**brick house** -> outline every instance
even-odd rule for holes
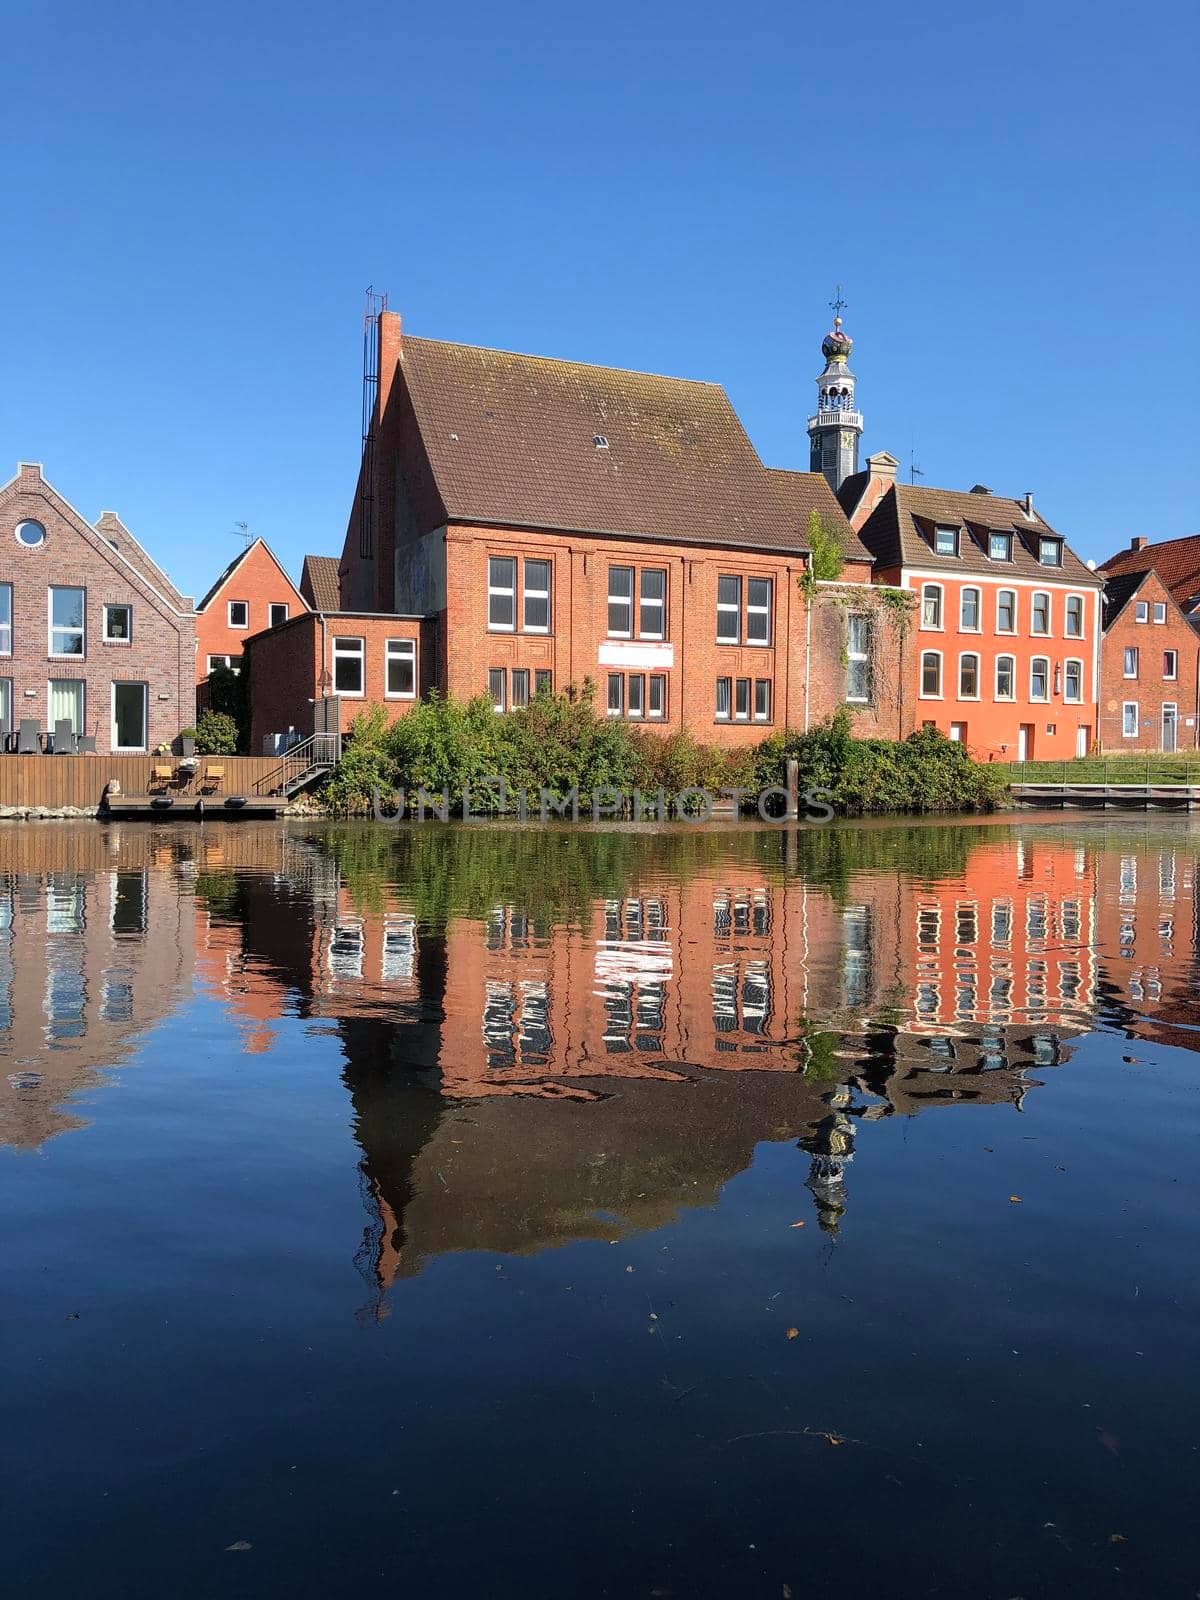
[[[196,606],[196,649],[195,676],[198,687],[217,666],[239,670],[246,639],[265,629],[275,627],[308,609],[306,600],[262,538],[257,538],[233,559]]]
[[[402,336],[398,315],[384,312],[379,321],[379,398],[336,579],[342,614],[425,620],[419,680],[463,700],[488,693],[499,712],[524,703],[541,688],[592,685],[607,714],[668,732],[685,728],[705,742],[731,745],[755,742],[774,726],[803,727],[847,700],[857,708],[861,731],[899,732],[899,707],[879,661],[896,659],[871,589],[872,561],[821,473],[771,471],[762,464],[720,386]],[[845,563],[837,584],[819,586],[811,608],[803,581],[811,563],[807,528],[814,513],[841,547]],[[308,557],[303,585],[332,599],[333,559]],[[256,741],[282,713],[255,706]],[[258,701],[262,647],[255,643],[253,694]],[[305,683],[313,683],[313,650],[304,645]]]
[[[0,491],[0,726],[6,734],[28,718],[51,734],[57,721],[69,719],[76,735],[94,736],[99,754],[151,750],[174,739],[193,719],[195,638],[193,609],[113,512],[104,512],[94,527],[45,481],[40,465],[25,463]]]
[[[1200,534],[1157,542],[1153,542],[1143,536],[1132,537],[1128,548],[1115,554],[1099,565],[1099,573],[1106,579],[1135,572],[1154,571],[1187,617],[1200,619]]]
[[[1119,570],[1105,584],[1099,739],[1105,752],[1194,750],[1198,744],[1198,660],[1200,637],[1157,571]]]
[[[915,603],[912,648],[898,691],[916,724],[929,724],[968,744],[980,759],[1054,759],[1086,754],[1096,739],[1099,692],[1102,579],[1075,556],[1064,539],[1034,510],[1031,496],[1018,500],[995,495],[980,485],[967,493],[899,483],[896,459],[884,452],[869,457],[866,470],[844,479],[838,494],[853,527],[874,558],[876,581],[910,591]]]

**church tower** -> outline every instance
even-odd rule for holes
[[[837,297],[831,304],[835,312],[833,329],[823,339],[821,347],[826,366],[817,380],[818,396],[817,412],[807,420],[810,443],[810,471],[823,473],[835,493],[845,479],[858,471],[859,441],[862,431],[862,415],[856,408],[855,391],[856,380],[847,363],[854,342],[843,330],[840,312],[845,306],[839,285]]]

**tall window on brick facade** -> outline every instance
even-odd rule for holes
[[[719,677],[716,681],[715,716],[717,720],[730,720],[732,705],[732,680],[727,677]]]
[[[526,559],[524,563],[524,583],[523,606],[524,631],[534,633],[548,633],[550,629],[551,603],[551,562],[543,559]]]
[[[940,629],[942,625],[942,607],[943,591],[941,586],[936,584],[925,584],[922,590],[921,628]]]
[[[499,631],[514,631],[516,612],[516,559],[509,557],[488,557],[488,629]]]
[[[771,720],[772,712],[772,683],[770,679],[755,679],[754,684],[754,720],[766,722]]]
[[[12,730],[12,696],[13,680],[8,677],[0,678],[0,732],[8,732]]]
[[[640,572],[639,637],[648,640],[661,640],[665,638],[665,611],[666,569],[645,568]]]
[[[1124,702],[1123,706],[1122,723],[1122,736],[1128,738],[1136,738],[1138,734],[1139,710],[1137,702]]]
[[[1137,678],[1139,670],[1139,647],[1125,647],[1123,653],[1123,676],[1127,678]]]
[[[921,696],[935,698],[941,697],[942,656],[938,651],[927,651],[922,653],[921,662]]]
[[[536,669],[534,675],[534,689],[535,695],[550,694],[552,690],[553,677],[550,669]]]
[[[966,631],[979,631],[981,624],[981,606],[980,589],[973,587],[966,587],[961,591],[960,610],[960,628]]]
[[[649,678],[649,689],[648,716],[652,719],[663,719],[666,714],[666,690],[667,680],[665,675],[659,674],[651,674]]]
[[[1153,606],[1153,622],[1156,624],[1165,624],[1167,608],[1165,602],[1155,602]]]
[[[506,683],[506,670],[502,668],[493,668],[488,671],[488,693],[495,712],[500,713],[504,712],[507,706]]]
[[[416,691],[416,641],[409,639],[391,639],[386,642],[386,696],[390,698],[414,698]]]
[[[1066,601],[1064,630],[1067,637],[1074,637],[1078,638],[1083,636],[1084,601],[1082,596],[1073,595],[1068,597]]]
[[[1030,673],[1030,700],[1044,702],[1049,699],[1049,660],[1044,657],[1034,657],[1031,662]]]
[[[0,655],[11,655],[13,641],[12,628],[12,584],[0,584]]]
[[[634,568],[627,566],[610,566],[608,570],[608,633],[610,637],[631,638],[633,629],[633,582]]]
[[[85,589],[76,587],[56,587],[51,587],[49,600],[50,618],[49,654],[56,656],[83,656],[85,652]]]
[[[1065,662],[1064,671],[1064,700],[1073,703],[1081,703],[1083,698],[1083,662],[1077,659],[1069,659]]]
[[[1048,635],[1050,631],[1050,618],[1051,598],[1049,594],[1044,592],[1035,592],[1032,599],[1032,619],[1031,630],[1034,635]]]
[[[959,697],[966,699],[979,699],[979,680],[980,658],[976,653],[965,653],[959,656]]]
[[[1015,591],[1003,589],[997,593],[997,632],[1015,633],[1017,626],[1017,597]]]
[[[645,708],[645,675],[636,673],[628,675],[627,682],[627,713],[630,718],[643,718]]]
[[[624,676],[620,673],[610,673],[608,677],[607,696],[607,715],[621,717],[624,713]]]
[[[751,696],[751,679],[739,677],[735,681],[734,706],[734,720],[749,720],[750,716]]]
[[[717,621],[716,636],[718,642],[739,643],[741,636],[742,579],[737,575],[719,575],[717,594]]]
[[[1177,676],[1177,653],[1174,649],[1163,652],[1163,678],[1167,680],[1175,680]]]
[[[364,639],[357,637],[344,637],[334,636],[332,645],[333,657],[333,686],[335,694],[360,695],[364,693],[364,666],[365,648]]]
[[[511,705],[513,709],[528,706],[530,697],[530,674],[528,669],[513,669],[511,676]]]
[[[864,704],[869,703],[871,692],[870,665],[871,618],[864,614],[850,614],[847,620],[847,643],[846,698],[848,702]]]
[[[995,673],[995,696],[997,700],[1010,701],[1015,699],[1015,658],[1011,655],[1001,655],[996,658]]]
[[[769,645],[772,637],[772,616],[773,584],[770,578],[750,577],[747,582],[746,627],[746,642],[750,644]]]

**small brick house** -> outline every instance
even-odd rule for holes
[[[1200,636],[1156,570],[1122,570],[1109,575],[1105,586],[1099,742],[1106,753],[1191,750],[1200,745],[1198,711],[1198,663]]]
[[[97,754],[150,751],[171,741],[194,719],[194,609],[111,510],[92,525],[45,480],[40,464],[21,463],[15,477],[0,489],[0,729],[7,735],[25,720],[36,721],[43,733],[53,734],[56,722],[70,720],[74,734],[95,738]]]
[[[203,685],[215,667],[239,669],[246,639],[265,629],[274,627],[307,610],[307,601],[263,539],[257,538],[233,559],[196,606],[196,685]]]

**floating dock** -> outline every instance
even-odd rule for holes
[[[1147,783],[1141,784],[1025,783],[1010,785],[1011,792],[1018,805],[1039,808],[1065,808],[1099,810],[1146,810],[1168,812],[1190,812],[1200,808],[1200,785]]]
[[[203,818],[226,820],[251,819],[258,820],[276,818],[287,805],[287,797],[280,795],[213,795],[179,794],[127,795],[107,795],[99,815],[115,819],[170,820],[198,820]]]

